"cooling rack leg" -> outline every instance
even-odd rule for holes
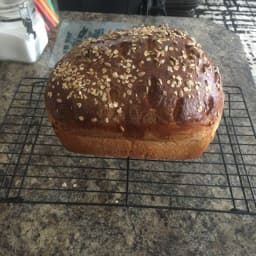
[[[130,166],[129,168],[130,163],[130,159],[128,157],[126,160],[126,206],[128,206],[128,202],[129,188],[129,170]]]

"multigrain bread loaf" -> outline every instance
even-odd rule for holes
[[[224,94],[218,69],[196,41],[186,33],[180,31],[167,25],[159,26],[141,26],[122,31],[111,32],[97,39],[88,39],[73,49],[61,60],[57,64],[49,78],[45,96],[46,107],[48,115],[56,134],[65,147],[70,151],[87,154],[153,159],[189,159],[199,157],[213,139],[221,118],[224,102]]]

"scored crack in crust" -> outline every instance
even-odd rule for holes
[[[211,126],[220,119],[223,109],[224,96],[220,74],[218,68],[209,58],[202,48],[202,46],[186,33],[166,25],[154,26],[147,26],[143,25],[126,30],[111,32],[97,39],[87,39],[78,46],[74,48],[61,60],[57,64],[49,78],[45,96],[46,106],[52,121],[64,124],[66,130],[86,129],[85,135],[90,134],[90,129],[102,129],[108,133],[117,132],[127,137],[144,138],[147,133],[152,134],[158,138],[170,137],[177,129],[181,130],[199,126]]]

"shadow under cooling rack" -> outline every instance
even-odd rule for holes
[[[0,203],[35,203],[78,204],[143,207],[205,211],[227,212],[245,214],[256,214],[255,184],[256,180],[256,139],[254,130],[242,92],[239,87],[225,87],[226,98],[224,115],[214,140],[201,158],[191,161],[158,161],[84,156],[66,151],[55,136],[45,114],[44,99],[45,79],[27,78],[21,81],[13,98],[0,129]]]

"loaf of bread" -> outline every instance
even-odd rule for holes
[[[224,105],[224,94],[218,69],[196,41],[186,33],[166,25],[158,26],[139,26],[127,30],[111,32],[97,39],[87,39],[64,56],[56,65],[49,77],[45,95],[46,108],[51,122],[57,136],[65,147],[70,151],[92,155],[125,157],[149,159],[189,159],[199,157],[212,140],[221,119]]]

